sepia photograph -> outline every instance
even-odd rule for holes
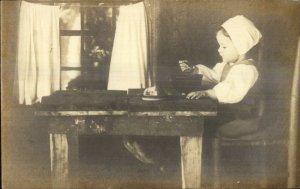
[[[63,0],[1,0],[1,180],[3,189],[223,189],[237,189],[300,188],[300,136],[299,103],[300,81],[300,2],[296,0]]]

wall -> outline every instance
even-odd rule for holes
[[[16,60],[17,42],[18,22],[20,1],[2,1],[1,4],[2,8],[1,19],[1,32],[2,36],[1,37],[1,58],[2,65],[1,63],[2,69],[2,90],[8,92],[3,94],[3,98],[7,99],[11,97],[12,93],[13,84],[14,76],[14,72]]]

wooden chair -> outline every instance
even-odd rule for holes
[[[253,132],[253,133],[236,138],[229,138],[225,137],[220,134],[216,136],[213,140],[213,161],[214,183],[214,188],[220,188],[220,157],[221,147],[230,146],[260,146],[262,147],[260,152],[263,158],[265,156],[264,152],[267,145],[267,141],[264,138],[264,132],[260,132],[259,133],[260,129],[258,129],[258,132]],[[254,127],[252,126],[259,128],[262,123],[263,118],[265,111],[265,100],[261,99],[259,103],[259,109],[258,116],[252,119],[244,120],[235,120],[223,126],[226,126],[230,124],[230,125],[234,127],[234,125],[244,125],[245,127],[249,126],[250,127]],[[265,170],[263,167],[263,177],[265,177],[266,173],[265,174]],[[265,186],[265,183],[263,183],[259,184],[263,187]],[[263,164],[264,166],[264,159],[262,159]]]
[[[297,183],[297,166],[298,122],[298,112],[300,84],[299,82],[300,78],[300,37],[298,43],[298,48],[294,72],[290,102],[290,121],[287,133],[289,137],[279,138],[272,138],[267,136],[273,132],[271,127],[269,130],[267,128],[259,130],[254,133],[236,138],[235,139],[218,136],[213,139],[213,159],[214,183],[214,188],[220,188],[220,148],[223,146],[260,146],[262,152],[261,156],[264,166],[265,164],[266,151],[268,146],[275,145],[282,145],[286,146],[287,150],[287,188],[294,188],[299,187],[299,183]],[[265,102],[263,99],[260,103],[258,116],[254,119],[245,121],[246,120],[236,120],[228,124],[244,124],[248,125],[255,124],[260,128],[263,123],[263,119],[265,112]],[[266,170],[265,167],[262,167],[263,177],[265,177],[261,182],[260,185],[261,188],[266,188]]]

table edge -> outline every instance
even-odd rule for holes
[[[117,111],[113,110],[115,111],[37,111],[35,112],[35,116],[43,116],[47,117],[56,116],[121,116],[125,115],[132,116],[142,116],[140,117],[147,116],[163,116],[167,115],[180,116],[215,116],[217,115],[217,111],[145,111],[139,112]]]

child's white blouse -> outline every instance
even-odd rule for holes
[[[237,103],[241,101],[245,97],[247,93],[255,83],[258,78],[259,74],[255,66],[247,64],[239,64],[232,67],[228,73],[227,77],[222,81],[220,81],[224,66],[227,64],[225,63],[217,63],[212,70],[205,66],[200,64],[195,66],[198,68],[198,73],[203,75],[203,80],[214,83],[217,83],[213,89],[215,92],[217,98],[220,103]]]

